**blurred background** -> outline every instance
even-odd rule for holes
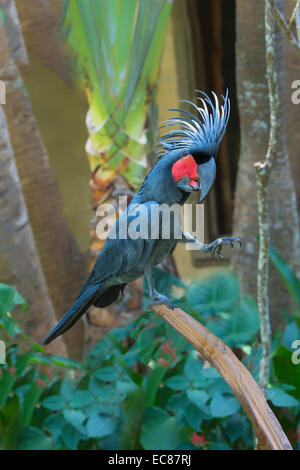
[[[231,103],[230,120],[218,153],[216,182],[205,204],[205,242],[233,234],[242,237],[243,250],[224,249],[225,260],[213,260],[210,256],[179,246],[161,267],[172,277],[165,281],[166,288],[174,284],[173,294],[178,297],[186,289],[209,276],[236,273],[240,295],[250,295],[256,300],[258,238],[256,179],[253,163],[264,160],[269,140],[269,99],[265,60],[264,3],[241,0],[89,0],[0,0],[0,79],[6,83],[6,103],[1,106],[0,123],[0,282],[15,288],[26,302],[28,311],[23,311],[21,298],[15,297],[13,317],[31,340],[39,344],[55,323],[72,304],[103,244],[96,236],[96,208],[103,203],[113,203],[118,211],[118,195],[126,195],[130,200],[155,162],[155,144],[161,132],[160,123],[171,116],[169,108],[189,108],[179,100],[196,100],[195,90],[214,91],[219,97],[228,90]],[[270,221],[271,243],[276,251],[277,267],[271,264],[269,280],[271,321],[273,332],[287,327],[290,312],[295,311],[299,297],[297,278],[300,274],[299,235],[300,162],[299,105],[292,102],[293,82],[300,79],[299,53],[277,26],[276,45],[280,106],[280,135],[277,158],[269,184]],[[103,309],[91,308],[88,316],[44,351],[79,362],[115,328],[125,328],[143,312],[143,279],[129,285],[123,298],[113,306]],[[277,6],[287,19],[295,7],[295,0],[279,0]],[[16,332],[16,341],[23,351],[27,348]],[[298,14],[294,34],[300,29]]]

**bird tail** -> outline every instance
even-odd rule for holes
[[[47,345],[57,337],[64,333],[72,327],[86,311],[94,301],[97,296],[97,292],[99,291],[100,284],[95,285],[91,286],[83,292],[80,296],[61,319],[44,340],[43,344]]]

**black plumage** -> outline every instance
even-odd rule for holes
[[[128,227],[139,218],[139,223],[150,227],[152,211],[165,205],[184,204],[193,190],[201,190],[201,201],[206,197],[215,179],[215,158],[219,144],[224,134],[229,117],[230,105],[227,92],[222,106],[213,92],[214,104],[207,95],[201,93],[200,102],[202,106],[199,107],[191,103],[199,114],[199,118],[188,111],[177,110],[181,115],[168,120],[164,126],[180,126],[179,129],[169,131],[160,141],[160,155],[155,165],[146,178],[125,212],[116,223],[114,228],[115,238],[110,234],[75,302],[43,342],[47,344],[70,328],[87,310],[90,306],[105,307],[115,301],[128,283],[145,274],[149,284],[150,294],[156,303],[166,303],[170,308],[174,307],[168,298],[155,290],[153,280],[153,268],[172,252],[178,241],[201,243],[184,235],[180,241],[175,235],[175,227],[171,226],[170,239],[162,239],[163,221],[160,213],[158,221],[160,238],[121,238],[119,227]],[[219,254],[222,245],[200,245],[199,249]],[[186,164],[187,171],[174,180],[174,170],[178,161],[185,158],[183,165],[176,167],[176,176]],[[190,177],[194,164],[197,170],[196,177]]]

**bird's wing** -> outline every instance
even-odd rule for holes
[[[68,330],[84,314],[91,304],[99,306],[106,306],[116,299],[118,292],[111,290],[114,284],[110,286],[106,284],[106,280],[116,276],[118,283],[124,286],[127,282],[140,276],[152,253],[153,247],[157,240],[150,238],[145,239],[141,238],[131,238],[135,228],[138,233],[141,227],[150,225],[151,209],[151,203],[160,206],[154,200],[142,205],[139,211],[138,206],[135,213],[128,209],[120,218],[116,224],[115,231],[116,237],[114,237],[114,231],[111,231],[107,240],[85,284],[78,295],[77,299],[67,312],[45,339],[44,344],[48,344],[54,339]],[[127,231],[130,236],[123,238]]]
[[[149,201],[133,208],[129,206],[116,223],[110,232],[107,239],[85,284],[79,294],[79,296],[90,286],[102,282],[110,277],[127,273],[133,270],[142,270],[147,263],[157,239],[150,238],[150,233],[146,234],[145,231],[150,226],[151,216],[151,211],[153,211],[153,206],[160,207],[156,201]],[[137,233],[143,230],[142,235],[148,235],[148,238],[131,238],[135,229]],[[159,213],[158,225],[161,225],[161,213]]]

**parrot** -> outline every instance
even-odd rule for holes
[[[180,228],[180,236],[178,236],[178,223],[181,227],[181,217],[174,211],[168,237],[163,236],[164,222],[160,208],[165,207],[182,206],[193,192],[200,192],[200,203],[206,198],[215,180],[216,174],[216,158],[219,146],[225,132],[230,113],[230,101],[227,90],[225,96],[221,95],[222,103],[212,90],[211,96],[197,89],[197,104],[188,100],[182,100],[193,107],[193,112],[180,109],[169,109],[177,115],[166,120],[162,127],[172,127],[158,142],[158,156],[153,167],[146,176],[141,186],[122,215],[118,219],[110,231],[103,247],[86,281],[73,304],[44,340],[43,344],[48,344],[71,328],[92,305],[101,308],[108,306],[117,300],[123,292],[126,285],[144,275],[149,287],[149,295],[153,303],[150,305],[164,304],[172,310],[176,307],[169,298],[155,289],[154,280],[154,267],[163,261],[175,248],[178,243],[193,243],[197,249],[210,254],[215,258],[222,257],[221,250],[224,245],[234,246],[235,241],[241,247],[241,240],[236,236],[219,238],[210,244],[204,244]],[[156,222],[153,228],[154,234],[139,236],[129,233],[130,226],[136,228],[135,234],[142,227],[148,229],[154,219]],[[152,218],[154,212],[159,217]]]

